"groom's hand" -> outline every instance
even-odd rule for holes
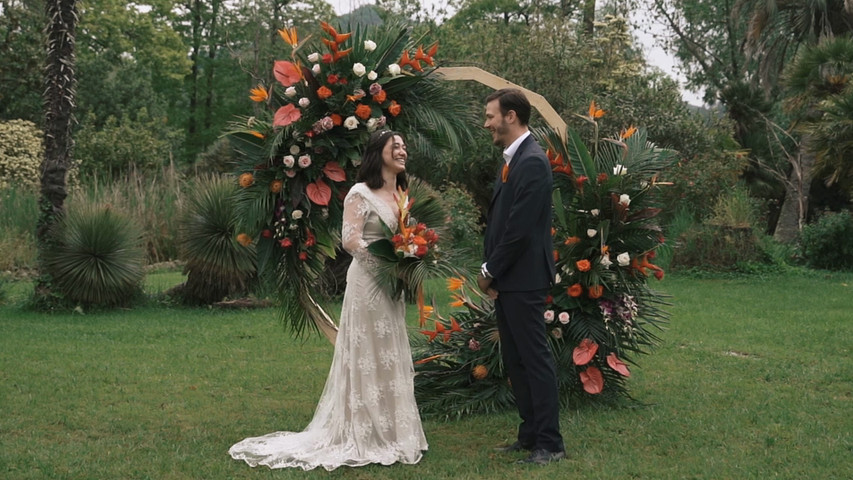
[[[492,282],[492,278],[489,278],[480,273],[477,277],[478,286],[483,293],[489,294],[489,290],[495,290],[490,288]]]

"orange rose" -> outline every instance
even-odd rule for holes
[[[283,186],[283,181],[278,179],[273,181],[270,184],[270,191],[275,194],[280,192]]]
[[[359,104],[355,111],[355,115],[363,120],[370,118],[372,112],[369,106],[363,104]]]
[[[239,180],[239,185],[244,188],[246,188],[250,186],[254,183],[254,179],[252,174],[247,172],[240,175]]]
[[[477,380],[481,380],[485,378],[488,374],[488,370],[486,366],[482,365],[476,365],[472,370],[472,374],[473,378]]]
[[[398,116],[401,112],[402,108],[401,105],[396,102],[396,101],[392,100],[390,107],[388,109],[389,113],[393,116]]]
[[[318,98],[324,100],[332,96],[332,91],[328,88],[326,86],[322,86],[316,91]]]
[[[576,298],[581,296],[583,292],[583,287],[578,283],[576,283],[567,288],[567,292],[570,296]]]
[[[588,294],[589,298],[594,299],[600,298],[603,294],[603,286],[601,285],[594,285],[589,287],[589,289]]]
[[[375,95],[373,95],[373,100],[377,103],[381,104],[381,103],[385,102],[387,94],[383,89],[382,91],[381,91]]]
[[[583,259],[576,262],[577,269],[582,272],[586,272],[590,270],[591,266],[591,264],[589,260]]]
[[[342,116],[336,113],[332,113],[330,116],[332,120],[334,126],[341,126],[343,122]]]
[[[252,242],[252,240],[250,236],[244,233],[241,233],[237,235],[236,239],[238,243],[245,247],[249,246]]]

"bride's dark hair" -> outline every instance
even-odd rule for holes
[[[384,180],[382,176],[382,168],[383,164],[382,151],[389,140],[395,136],[404,137],[398,132],[387,130],[380,130],[371,134],[368,141],[362,158],[362,162],[356,177],[356,182],[364,182],[371,189],[378,189],[384,187]],[[405,171],[398,174],[396,180],[396,186],[405,190],[408,188],[408,184],[406,172]]]

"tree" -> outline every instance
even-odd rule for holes
[[[42,166],[40,204],[40,213],[37,225],[37,238],[41,271],[44,272],[44,258],[52,243],[50,236],[51,228],[57,221],[64,208],[64,202],[67,195],[66,174],[71,163],[73,142],[71,134],[75,96],[75,39],[77,20],[76,0],[47,0],[45,9],[48,21],[47,28],[47,54],[45,68],[45,84],[44,95],[45,111],[44,160]],[[44,297],[51,294],[50,280],[42,277],[36,285],[36,297]]]
[[[42,120],[40,104],[43,79],[41,69],[43,58],[43,22],[44,4],[37,0],[1,0],[0,8],[0,66],[0,120],[25,119],[39,124]]]

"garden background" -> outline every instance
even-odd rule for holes
[[[2,0],[0,6],[0,291],[3,343],[3,444],[0,470],[13,478],[235,478],[246,473],[220,458],[221,446],[280,423],[297,430],[309,419],[332,350],[318,338],[294,341],[277,320],[274,292],[236,242],[232,206],[234,150],[223,133],[229,122],[260,107],[249,99],[249,89],[272,82],[271,62],[286,55],[277,29],[296,26],[303,35],[321,34],[317,20],[335,17],[326,2],[164,1],[128,5],[108,0],[46,2]],[[605,409],[581,406],[563,411],[564,431],[588,433],[574,442],[569,469],[643,478],[792,478],[802,475],[841,479],[850,468],[850,406],[849,285],[853,259],[851,112],[853,105],[853,13],[843,0],[781,3],[764,1],[457,1],[451,14],[422,10],[416,1],[395,0],[362,7],[337,20],[343,24],[410,23],[413,38],[439,42],[439,65],[475,65],[543,95],[586,143],[597,137],[583,117],[593,99],[605,112],[596,127],[611,136],[633,125],[644,127],[650,141],[677,151],[678,162],[662,173],[661,221],[667,240],[657,261],[668,273],[658,288],[671,295],[671,325],[628,383],[636,401]],[[414,149],[408,169],[440,191],[452,218],[450,240],[469,251],[459,263],[476,263],[497,152],[479,126],[485,87],[458,82],[445,100],[467,110],[473,140],[464,151],[445,151],[440,159]],[[494,459],[473,464],[460,463],[458,452],[488,458],[491,445],[511,436],[513,419],[509,413],[445,423],[429,420],[435,463],[426,466],[435,477],[499,475]],[[632,35],[638,9],[668,26],[659,41],[677,58],[690,86],[703,89],[709,109],[684,105],[676,82],[648,66]],[[86,282],[55,282],[45,272],[74,267],[78,252],[91,247],[119,252],[107,259],[116,272]],[[414,476],[417,471],[373,469],[369,476]],[[54,38],[73,39],[74,55],[63,57],[63,45]],[[51,248],[59,242],[66,248],[74,230],[78,251]],[[75,24],[54,37],[57,18]],[[307,386],[292,398],[283,387],[295,384]],[[332,280],[327,299],[333,304],[340,292]],[[135,469],[121,471],[125,457],[135,458]],[[64,230],[51,225],[65,211]],[[311,354],[310,370],[295,358]],[[289,371],[295,377],[258,377]],[[217,237],[223,249],[208,248]]]

